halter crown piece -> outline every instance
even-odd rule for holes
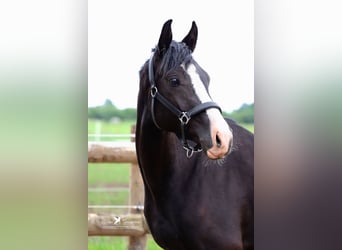
[[[200,152],[203,150],[199,144],[194,147],[188,144],[185,134],[185,127],[193,116],[198,114],[207,109],[212,108],[217,108],[221,112],[221,108],[214,102],[207,102],[197,105],[188,111],[181,111],[164,97],[164,96],[159,93],[154,80],[153,62],[153,58],[155,49],[153,49],[152,54],[149,61],[148,74],[149,79],[151,86],[150,91],[152,98],[151,106],[152,118],[155,125],[158,129],[162,130],[156,121],[156,118],[154,112],[155,100],[157,100],[165,107],[170,111],[177,116],[180,122],[181,130],[181,137],[183,148],[186,152],[186,156],[190,159],[194,152]]]

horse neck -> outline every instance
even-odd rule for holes
[[[175,135],[161,130],[153,123],[151,108],[150,109],[151,102],[149,88],[150,84],[147,75],[147,64],[146,62],[140,73],[140,88],[138,96],[137,114],[136,133],[136,149],[139,164],[145,183],[158,187],[162,184],[163,176],[174,171],[177,171],[175,163],[179,155],[176,151],[182,150],[181,145],[173,146],[179,142]]]
[[[150,157],[168,153],[163,151],[163,143],[167,143],[167,137],[166,133],[159,129],[154,123],[152,118],[150,92],[150,84],[147,75],[147,61],[140,73],[140,88],[138,96],[137,114],[136,133],[136,144],[138,145],[137,152],[139,158],[144,159]]]
[[[138,116],[137,126],[136,141],[140,147],[139,146],[139,151],[143,152],[149,156],[152,157],[160,156],[167,157],[174,154],[172,145],[176,142],[172,134],[157,128],[153,121],[149,110],[145,109],[140,117]]]
[[[160,187],[162,181],[164,176],[169,174],[174,171],[176,171],[174,162],[176,161],[178,148],[174,145],[179,143],[177,138],[172,134],[158,129],[154,124],[149,110],[146,107],[142,112],[138,112],[136,139],[138,161],[143,174],[144,179],[152,186]]]

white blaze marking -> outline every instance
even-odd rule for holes
[[[187,70],[187,72],[190,76],[196,94],[202,103],[210,101],[212,101],[210,97],[207,92],[203,82],[201,80],[199,75],[196,70],[196,67],[192,64],[190,64]]]
[[[214,159],[218,158],[222,158],[228,152],[229,146],[228,142],[232,140],[232,133],[228,125],[224,119],[220,112],[217,108],[208,108],[206,112],[210,121],[211,136],[213,147],[207,151],[208,157]],[[192,82],[195,93],[201,102],[202,103],[212,101],[207,91],[203,82],[201,81],[200,76],[196,69],[195,65],[190,64],[187,70]],[[216,139],[218,137],[221,143],[221,146],[217,146]],[[184,65],[181,66],[185,69]]]
[[[205,87],[203,82],[202,82],[194,64],[190,64],[187,70],[187,74],[188,73],[190,77],[196,94],[201,102],[201,103],[208,102],[212,101]],[[222,117],[218,109],[214,108],[209,108],[211,109],[206,110],[207,115],[208,113],[209,119],[213,121],[221,118],[222,120]],[[185,67],[182,64],[183,68]]]

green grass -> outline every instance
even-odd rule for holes
[[[122,163],[118,164],[102,163],[88,163],[88,187],[128,187],[129,183],[130,167],[129,169],[130,164]],[[128,189],[114,192],[88,192],[88,205],[123,205],[128,204],[129,194]],[[111,250],[113,249],[118,250],[127,249],[128,241],[128,237],[88,237],[88,250]],[[110,213],[119,214],[126,213],[127,211],[119,209],[89,209],[88,212]],[[161,250],[150,235],[148,235],[147,248],[149,250]]]
[[[91,188],[114,187],[128,187],[129,185],[130,167],[129,169],[130,164],[128,163],[113,164],[109,163],[88,163],[88,187]],[[129,190],[122,190],[114,192],[88,192],[88,205],[124,205],[128,204],[129,194]],[[88,250],[120,250],[127,249],[128,241],[128,237],[88,237]],[[95,126],[96,122],[92,120],[88,120],[88,134],[94,134],[97,126],[102,134],[129,134],[131,130],[131,126],[135,124],[135,121],[116,123],[101,122],[101,123]],[[125,213],[125,210],[101,209],[89,209],[89,212],[110,213],[120,214]],[[151,235],[148,235],[147,250],[159,250],[161,249],[154,241]],[[254,124],[240,124],[252,132],[254,132]],[[100,139],[106,141],[115,139],[111,138],[102,138]]]
[[[240,124],[240,125],[248,130],[253,133],[254,133],[254,124]]]
[[[89,237],[88,244],[88,250],[118,250],[127,249],[128,243],[128,238],[126,237],[110,237],[104,236],[106,237]],[[148,235],[147,242],[147,250],[162,250],[154,241],[151,235]]]
[[[98,122],[94,120],[89,119],[88,122],[88,134],[94,134],[96,130],[96,126],[98,126],[97,128],[101,134],[126,134],[130,133],[131,125],[135,124],[135,121],[124,121],[116,123],[107,122],[101,121]]]
[[[119,205],[128,204],[129,190],[128,189],[126,190],[115,191],[114,195],[113,192],[99,192],[101,193],[95,192],[89,192],[88,195],[88,204],[91,205],[100,205],[98,204],[107,205]]]
[[[88,163],[88,188],[115,187],[128,187],[129,185],[130,167],[129,169],[130,164],[128,163],[113,164],[109,163]],[[129,190],[122,190],[114,192],[88,192],[88,205],[124,205],[128,204],[129,194]],[[122,122],[118,123],[101,122],[96,125],[96,121],[92,120],[88,120],[88,134],[93,134],[97,132],[104,134],[130,134],[131,128],[135,121]],[[128,241],[128,237],[88,237],[88,250],[118,250],[127,249]],[[120,209],[89,209],[88,212],[111,213],[120,214],[128,212]],[[153,240],[149,234],[147,244],[147,250],[161,250]],[[113,138],[101,138],[102,141],[107,141],[114,140]],[[88,140],[92,140],[94,138],[88,138]]]
[[[120,186],[128,186],[130,169],[129,170],[130,163],[119,163],[115,164],[109,163],[88,163],[88,187],[97,187]]]
[[[114,237],[103,236],[99,237],[88,237],[88,250],[117,250],[126,249],[127,247],[127,237]]]
[[[128,135],[131,133],[131,129],[132,127],[135,123],[135,121],[124,121],[116,123],[107,122],[88,119],[88,134],[117,134]],[[102,137],[98,138],[92,136],[88,136],[88,140],[91,141],[111,141],[126,140],[124,141],[130,140],[129,136],[128,136],[124,138],[106,137]]]

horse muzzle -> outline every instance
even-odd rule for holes
[[[211,159],[218,159],[223,158],[227,155],[232,151],[233,141],[233,134],[231,129],[228,125],[226,121],[224,119],[221,114],[220,114],[214,110],[209,110],[212,112],[208,112],[208,114],[211,126],[211,143],[212,147],[211,147],[206,150],[207,156]]]
[[[211,148],[206,151],[208,158],[213,159],[219,159],[223,158],[229,154],[232,150],[233,140],[232,136],[228,135],[225,135],[224,138],[220,137],[216,138],[216,143]]]

